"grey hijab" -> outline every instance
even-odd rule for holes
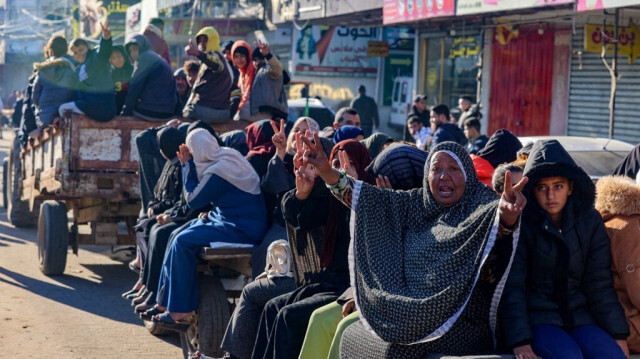
[[[380,190],[357,181],[353,192],[357,197],[352,229],[351,262],[351,279],[356,293],[356,303],[364,325],[385,341],[404,344],[411,344],[436,340],[449,331],[466,306],[479,278],[480,271],[494,245],[498,226],[497,195],[478,181],[472,162],[464,148],[454,142],[444,142],[434,147],[425,165],[423,188],[407,191]],[[428,186],[429,165],[434,155],[442,151],[455,155],[466,173],[465,192],[460,201],[449,208],[442,207],[434,198]],[[501,290],[495,290],[488,320],[494,325],[496,312]],[[501,287],[508,273],[508,268],[497,286]]]

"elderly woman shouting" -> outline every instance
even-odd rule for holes
[[[303,137],[306,148],[297,152],[296,159],[297,175],[304,176],[306,167],[310,165],[326,183],[334,195],[352,209],[352,234],[350,268],[352,285],[355,289],[355,302],[362,319],[345,330],[340,349],[341,358],[424,357],[429,353],[465,355],[494,351],[496,311],[518,239],[519,217],[527,201],[520,191],[528,181],[525,177],[514,186],[508,186],[501,198],[477,180],[472,162],[463,147],[451,142],[442,143],[433,148],[426,162],[423,188],[407,191],[394,191],[376,188],[351,178],[349,160],[345,155],[341,159],[341,171],[332,169],[315,135],[315,144]]]

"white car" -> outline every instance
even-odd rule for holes
[[[324,104],[322,101],[316,98],[310,97],[308,99],[309,113],[308,117],[314,119],[319,125],[320,129],[322,129],[333,124],[335,116],[335,112]],[[307,105],[307,98],[300,98],[298,99],[292,99],[288,100],[289,114],[287,122],[293,123],[300,117],[305,116],[305,109]]]
[[[556,139],[567,151],[578,165],[595,181],[601,177],[611,175],[617,166],[635,146],[619,140],[610,140],[606,138],[598,138],[571,136],[531,136],[529,137],[518,137],[523,146],[525,146],[530,143],[540,140]]]

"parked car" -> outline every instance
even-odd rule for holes
[[[315,120],[319,125],[320,129],[322,129],[333,124],[335,115],[334,111],[328,107],[319,99],[310,97],[308,98],[309,114],[308,116]],[[288,100],[289,114],[287,122],[292,123],[296,121],[300,117],[305,116],[305,110],[307,103],[307,98],[301,98],[297,99],[292,99]]]
[[[578,165],[584,169],[594,182],[601,177],[612,174],[615,168],[627,155],[635,146],[619,140],[610,140],[606,138],[596,138],[572,136],[532,136],[528,137],[518,137],[524,147],[529,143],[534,142],[539,140],[554,139],[558,140],[571,156]]]

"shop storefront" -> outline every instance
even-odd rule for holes
[[[610,71],[605,63],[612,67],[613,47],[607,37],[614,38],[613,25],[615,21],[614,10],[608,10],[607,15],[601,10],[581,13],[577,20],[576,32],[572,40],[571,74],[569,86],[569,100],[567,135],[608,137],[610,115],[609,102],[613,86]],[[640,20],[640,10],[624,8],[619,10],[618,51],[617,71],[619,76],[615,86],[616,92],[613,137],[634,144],[640,142],[640,126],[638,126],[638,100],[640,96],[640,30],[634,22]],[[635,0],[632,4],[628,1],[604,1],[605,5],[639,5],[640,1]],[[594,9],[590,1],[580,1],[577,8],[587,10]],[[608,50],[603,61],[601,57],[603,42]],[[603,32],[603,23],[607,24]],[[599,1],[597,5],[602,5]]]

